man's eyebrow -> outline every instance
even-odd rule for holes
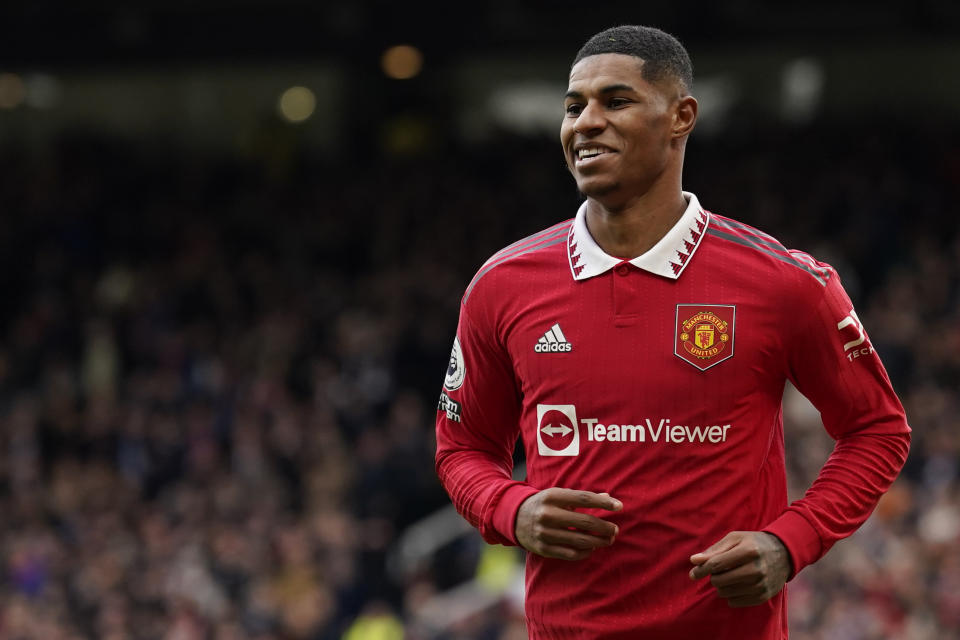
[[[607,94],[619,91],[636,91],[632,86],[624,84],[613,84],[601,88],[599,92],[602,94]],[[572,90],[565,93],[565,98],[582,98],[583,94],[581,92]]]

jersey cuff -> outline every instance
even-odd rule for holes
[[[790,557],[792,565],[792,572],[789,579],[795,577],[803,568],[817,560],[822,554],[822,543],[819,535],[806,518],[792,510],[788,510],[761,531],[775,535],[784,544]]]
[[[500,535],[509,540],[509,544],[518,545],[516,537],[516,517],[520,506],[529,497],[539,492],[539,490],[525,483],[517,483],[505,490],[493,511],[492,523],[493,527]]]

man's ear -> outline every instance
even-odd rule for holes
[[[682,138],[687,136],[693,129],[697,120],[698,104],[696,99],[688,95],[679,99],[674,113],[673,132],[673,138]]]

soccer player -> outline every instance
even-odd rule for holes
[[[463,295],[457,332],[437,416],[437,473],[457,508],[490,541],[528,549],[525,605],[530,638],[776,640],[788,637],[784,584],[862,524],[906,461],[910,429],[885,371],[834,269],[806,254],[787,249],[768,234],[702,208],[696,196],[680,188],[685,145],[698,117],[689,56],[677,39],[652,27],[620,26],[600,33],[584,44],[572,63],[560,137],[567,165],[585,199],[574,217],[499,251],[481,267]],[[817,407],[836,447],[803,498],[787,505],[781,404],[788,379]],[[528,479],[512,480],[512,451],[519,435],[526,453]]]

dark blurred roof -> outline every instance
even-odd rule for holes
[[[108,0],[80,4],[43,0],[16,0],[0,4],[0,66],[158,64],[244,60],[337,59],[344,62],[379,56],[383,46],[403,42],[415,44],[429,54],[452,55],[544,49],[570,52],[592,33],[614,24],[646,22],[677,34],[690,47],[790,41],[872,41],[960,37],[960,4],[952,0],[923,0],[899,2],[806,0],[802,3],[774,3],[757,0],[730,0],[646,3],[554,0],[541,2],[431,3],[429,8],[411,2],[290,0],[144,0],[134,4]]]

